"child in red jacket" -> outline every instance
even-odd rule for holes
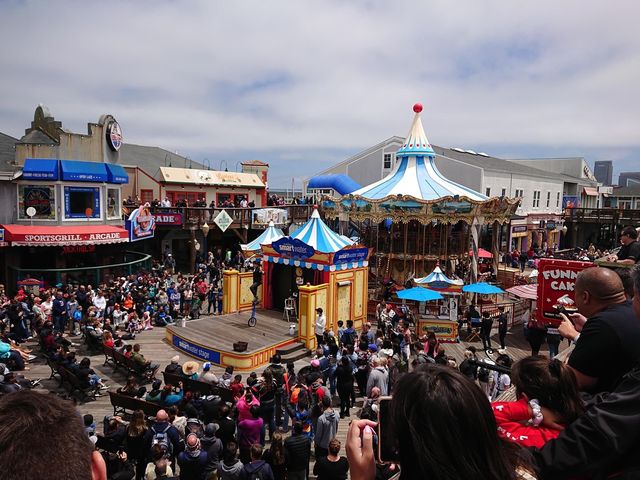
[[[541,356],[531,356],[521,360],[514,365],[511,374],[512,382],[516,389],[518,400],[514,402],[493,402],[492,406],[500,436],[526,447],[540,448],[549,440],[557,437],[561,430],[544,425],[543,409],[554,415],[554,424],[568,425],[584,412],[574,374],[568,366],[557,360]]]

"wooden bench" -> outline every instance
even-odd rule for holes
[[[113,407],[114,416],[115,415],[131,413],[136,410],[142,410],[146,417],[156,417],[157,412],[165,407],[140,399],[112,391],[109,391],[110,402]]]
[[[103,344],[102,346],[105,359],[103,366],[110,364],[113,366],[114,370],[117,369],[117,362],[115,356],[115,351],[113,347],[109,347]]]
[[[72,372],[61,365],[56,365],[56,371],[60,377],[60,386],[64,388],[65,384],[69,386],[68,391],[72,394],[77,391],[81,396],[81,401],[95,400],[99,390],[98,385],[90,385],[88,386],[82,383],[80,379]]]
[[[221,397],[222,401],[233,403],[233,395],[232,390],[214,385],[197,380],[190,379],[178,374],[163,372],[165,384],[170,384],[174,386],[177,386],[179,382],[183,382],[184,391],[197,392],[203,396],[210,395],[217,395]]]

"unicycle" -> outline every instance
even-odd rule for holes
[[[253,327],[257,324],[256,311],[258,303],[258,300],[254,300],[252,304],[252,310],[251,315],[248,321],[248,325],[249,327]]]

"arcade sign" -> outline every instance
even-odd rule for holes
[[[590,262],[574,261],[544,258],[539,261],[538,268],[538,288],[537,293],[538,301],[536,313],[537,319],[540,323],[547,323],[556,326],[562,321],[557,307],[561,305],[565,306],[568,298],[575,303],[575,284],[578,273],[587,268],[595,266]]]
[[[369,253],[369,248],[344,248],[334,254],[333,259],[334,264],[346,263],[362,261],[367,260]]]
[[[272,248],[283,257],[295,259],[306,259],[312,257],[316,250],[311,246],[301,241],[301,240],[289,237],[284,237],[271,244]]]
[[[182,213],[153,213],[152,215],[156,224],[162,226],[181,226],[183,222],[182,221]]]

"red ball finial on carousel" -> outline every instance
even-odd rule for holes
[[[413,107],[413,111],[416,113],[420,113],[423,109],[423,107],[421,103],[415,103]]]
[[[314,210],[318,210],[318,204],[314,204],[313,207]]]

